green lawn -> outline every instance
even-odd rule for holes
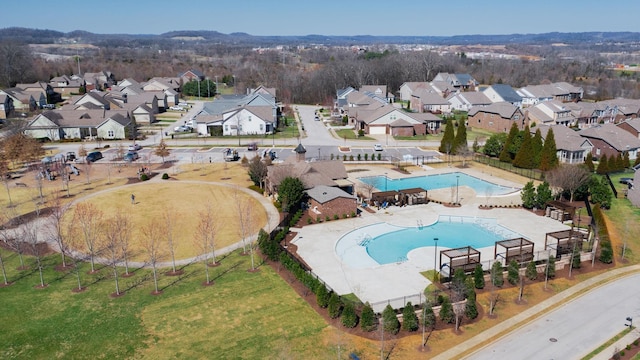
[[[349,129],[340,129],[335,131],[338,136],[343,139],[354,140],[374,140],[376,139],[366,136],[362,136],[358,137],[356,133],[353,130]]]
[[[44,289],[33,288],[39,283],[37,271],[17,271],[18,262],[17,255],[2,251],[9,277],[14,285],[0,289],[0,298],[3,306],[0,315],[0,357],[4,359],[97,358],[139,358],[162,359],[187,358],[228,358],[261,359],[278,358],[287,353],[296,358],[317,358],[331,350],[317,341],[327,324],[269,267],[261,265],[259,273],[249,273],[250,257],[234,253],[221,260],[222,266],[209,269],[215,285],[207,287],[200,286],[205,278],[203,264],[194,264],[186,267],[183,277],[170,277],[161,275],[160,286],[165,292],[159,296],[152,296],[153,282],[149,270],[140,270],[131,278],[121,278],[121,289],[128,289],[126,295],[113,299],[108,295],[115,291],[110,269],[103,269],[97,274],[87,275],[88,264],[81,265],[82,282],[89,287],[85,292],[75,294],[70,290],[78,286],[74,272],[60,273],[51,269],[60,262],[59,254],[45,258],[45,281],[51,285]],[[29,265],[35,263],[34,258],[28,258]]]

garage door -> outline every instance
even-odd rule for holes
[[[370,126],[369,129],[370,134],[375,135],[385,134],[386,132],[386,126]]]

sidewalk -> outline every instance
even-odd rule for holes
[[[577,296],[581,296],[581,293],[592,289],[612,280],[640,271],[640,265],[636,265],[627,267],[615,269],[586,280],[530,308],[511,318],[506,320],[466,341],[432,358],[441,360],[459,358],[467,358],[472,359],[474,353],[490,343],[496,340],[514,330],[536,319],[537,316],[543,313],[554,309],[559,305]],[[609,359],[613,353],[614,344],[600,353],[595,359]],[[594,347],[585,351],[579,358],[583,357],[602,344],[594,344]],[[626,342],[626,337],[620,341],[625,345],[621,349],[633,340]]]
[[[640,334],[635,330],[630,332],[620,339],[591,358],[591,360],[607,360],[611,359],[616,351],[624,350],[627,345],[631,344],[640,337]]]

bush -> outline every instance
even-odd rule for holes
[[[326,308],[329,304],[330,295],[326,288],[324,284],[320,283],[319,282],[315,289],[316,298],[318,306],[322,308]]]
[[[451,323],[453,322],[455,317],[454,314],[453,307],[448,297],[443,297],[443,299],[439,315],[440,319],[445,323]]]
[[[313,221],[312,218],[307,218],[307,224],[312,224]]]
[[[325,221],[328,222],[332,219],[327,215],[325,218]]]
[[[364,130],[360,129],[359,131],[358,129],[358,137],[361,137],[365,135],[365,134]]]
[[[368,332],[372,331],[376,329],[376,321],[375,315],[372,308],[368,302],[364,306],[362,312],[360,321],[361,327],[364,331]]]
[[[352,217],[352,218],[356,216],[356,213],[353,211],[352,211],[350,216]]]
[[[469,319],[474,319],[478,316],[478,312],[476,302],[476,297],[475,290],[468,295],[467,302],[465,306],[465,316]]]
[[[368,153],[365,153],[364,156],[364,160],[367,161],[368,159]]]
[[[474,270],[474,287],[477,289],[483,289],[485,285],[484,274],[482,266],[483,265],[477,264]]]
[[[507,277],[508,281],[511,285],[515,285],[518,283],[519,277],[519,267],[518,263],[514,260],[513,260],[509,263],[508,268],[508,273]]]
[[[334,214],[333,218],[334,220],[338,220],[339,218],[340,217],[336,214]]]
[[[167,173],[163,173],[162,178],[164,180],[165,180],[169,179],[169,175]]]
[[[344,326],[348,328],[353,328],[357,325],[358,321],[358,317],[355,311],[355,309],[352,303],[351,302],[347,302],[344,307],[342,312],[341,321],[343,325]]]
[[[491,280],[494,286],[501,287],[503,286],[504,281],[502,264],[498,261],[497,261],[492,265],[491,272]]]
[[[342,303],[338,295],[334,292],[332,292],[329,298],[328,306],[328,310],[329,316],[333,319],[338,318],[340,315],[342,308]]]
[[[402,329],[408,331],[412,332],[418,330],[419,325],[418,323],[418,319],[415,313],[415,310],[411,302],[408,302],[405,306],[403,310],[403,316]]]
[[[545,269],[546,275],[549,279],[555,278],[555,257],[550,257],[547,265]]]
[[[345,154],[343,154],[343,161],[347,161],[347,155]]]
[[[528,263],[526,271],[526,275],[529,280],[536,280],[537,276],[537,271],[535,262],[532,260]]]
[[[381,155],[379,152],[377,155],[377,160],[380,161],[381,159]]]
[[[145,181],[149,180],[149,178],[147,174],[141,174],[140,179],[140,180]]]
[[[388,304],[383,311],[382,315],[383,319],[383,325],[384,331],[394,334],[397,334],[400,329],[400,323],[393,308]]]

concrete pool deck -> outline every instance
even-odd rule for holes
[[[462,207],[447,207],[434,203],[402,207],[390,207],[375,213],[363,212],[360,217],[327,222],[296,229],[297,235],[292,241],[298,248],[298,253],[312,269],[314,273],[340,295],[352,293],[364,302],[368,301],[378,313],[388,303],[397,308],[403,307],[406,301],[419,302],[424,298],[420,295],[431,282],[419,273],[434,268],[434,247],[426,247],[415,249],[408,254],[406,260],[391,264],[379,265],[369,258],[364,247],[357,250],[362,256],[342,261],[341,256],[336,253],[336,243],[346,234],[359,238],[358,230],[365,233],[361,228],[375,224],[384,223],[405,227],[416,227],[419,220],[425,226],[436,222],[440,216],[458,216],[496,219],[498,224],[522,235],[535,243],[534,252],[543,251],[546,232],[569,229],[569,227],[551,218],[539,216],[522,209],[495,208],[490,210],[479,209],[479,205],[485,204],[486,199],[475,197],[473,190],[468,189],[469,194],[462,202]],[[477,249],[481,252],[481,261],[493,260],[494,246]],[[504,200],[509,205],[515,195],[508,195]],[[367,234],[374,237],[378,234],[373,231]],[[368,229],[385,229],[373,226]],[[439,246],[438,251],[446,249]],[[358,177],[365,174],[357,173]],[[359,246],[354,242],[353,246]]]

